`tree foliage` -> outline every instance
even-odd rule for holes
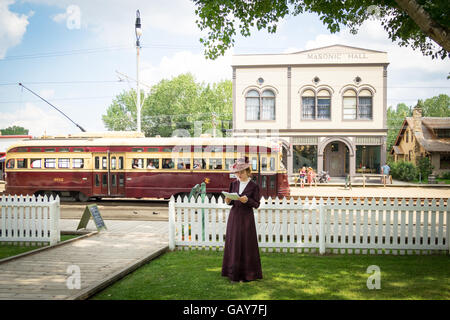
[[[1,134],[4,135],[28,135],[29,131],[29,130],[24,128],[20,126],[14,126],[11,126],[4,129],[0,129]]]
[[[231,81],[227,80],[211,84],[197,83],[191,73],[177,76],[170,80],[162,80],[151,88],[149,94],[145,95],[141,94],[141,101],[144,101],[141,112],[142,118],[142,130],[146,136],[157,136],[167,137],[172,135],[197,136],[212,128],[214,119],[216,123],[216,128],[221,130],[221,120],[229,121],[232,117],[232,86]],[[103,117],[103,122],[108,130],[136,130],[136,90],[121,93],[116,97]]]
[[[355,0],[350,1],[330,0],[198,0],[193,0],[197,8],[195,12],[199,18],[196,22],[199,28],[208,32],[206,37],[200,39],[206,48],[205,55],[212,59],[224,54],[226,50],[234,45],[236,33],[239,32],[242,36],[247,37],[251,35],[251,29],[255,27],[259,30],[266,29],[270,33],[275,33],[280,20],[288,16],[297,16],[305,12],[316,13],[331,33],[339,32],[342,27],[348,27],[351,33],[356,34],[363,22],[369,19],[376,18],[380,20],[390,39],[402,46],[410,46],[415,49],[420,49],[424,55],[429,55],[435,58],[439,57],[443,59],[450,56],[450,0]],[[435,42],[441,47],[436,48]]]

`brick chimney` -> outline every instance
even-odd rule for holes
[[[413,117],[413,131],[416,132],[422,132],[422,112],[421,103],[420,99],[418,103],[414,108],[412,113]]]

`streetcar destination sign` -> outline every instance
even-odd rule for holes
[[[107,230],[106,226],[98,208],[96,204],[91,204],[93,205],[87,205],[80,220],[77,230],[81,229],[86,228],[91,216],[92,216],[96,226],[99,231],[103,229]]]

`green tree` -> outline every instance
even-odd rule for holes
[[[24,128],[20,126],[14,126],[11,126],[4,129],[0,129],[1,134],[4,135],[28,135],[29,131],[29,130]]]
[[[387,126],[388,130],[387,135],[387,153],[389,153],[396,139],[402,124],[406,117],[411,116],[411,109],[405,103],[401,103],[396,106],[395,110],[393,107],[389,107],[387,111]]]
[[[259,30],[266,29],[270,33],[276,33],[279,21],[288,16],[297,16],[305,12],[316,13],[331,33],[339,32],[342,26],[348,27],[351,33],[356,34],[362,23],[375,15],[380,20],[390,39],[402,46],[410,46],[414,49],[420,49],[424,55],[429,55],[435,58],[439,57],[443,59],[450,56],[450,2],[446,0],[356,0],[349,1],[331,0],[217,0],[193,0],[197,8],[195,12],[199,18],[196,22],[200,30],[208,30],[207,37],[199,39],[206,48],[206,56],[213,59],[223,54],[226,50],[234,45],[234,38],[238,30],[243,37],[251,36],[251,28],[255,27]],[[435,43],[439,44],[439,48],[435,47]]]
[[[422,108],[422,112],[423,116],[428,117],[450,117],[450,96],[444,94],[440,94],[440,95],[427,99],[423,102]]]
[[[148,95],[140,99],[144,101],[142,109],[142,129],[146,136],[154,136],[159,135],[163,137],[173,136],[173,134],[194,136],[212,128],[214,118],[217,123],[223,120],[230,120],[232,116],[232,86],[231,81],[227,80],[211,84],[197,83],[193,75],[189,73],[177,76],[170,80],[164,79],[152,87]],[[118,95],[103,116],[104,125],[110,130],[136,130],[136,115],[135,98],[136,94],[134,90]],[[196,128],[199,132],[195,132]]]

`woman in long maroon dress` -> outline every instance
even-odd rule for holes
[[[222,276],[227,276],[233,282],[242,281],[250,281],[258,279],[262,279],[262,272],[259,251],[253,208],[258,208],[260,204],[260,193],[259,186],[251,180],[249,164],[243,161],[234,164],[230,170],[239,178],[230,184],[229,193],[237,192],[240,196],[239,200],[233,200],[225,198],[226,203],[232,205],[228,219],[226,233],[226,237],[222,268]]]

